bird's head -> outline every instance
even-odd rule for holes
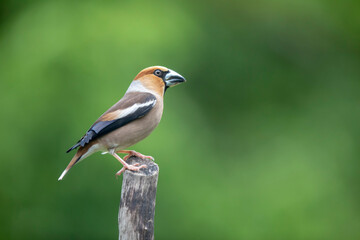
[[[165,67],[159,66],[154,66],[143,69],[134,79],[134,81],[139,81],[144,87],[148,89],[156,92],[161,95],[170,87],[171,87],[186,81],[185,78],[176,72],[172,70]]]

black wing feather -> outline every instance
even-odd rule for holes
[[[147,101],[153,101],[153,104],[150,104],[146,106],[140,107],[134,112],[121,118],[109,121],[101,121],[94,124],[87,132],[82,139],[81,139],[73,146],[69,149],[68,148],[67,153],[74,149],[75,149],[80,146],[83,147],[91,141],[96,139],[123,126],[137,119],[141,118],[147,114],[154,106],[156,102],[156,98],[152,94],[152,98],[147,98]]]

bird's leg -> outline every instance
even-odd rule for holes
[[[124,167],[122,168],[115,174],[116,176],[117,177],[121,175],[127,168]],[[129,166],[135,166],[136,167],[140,165],[140,163],[136,163],[134,164]],[[148,167],[145,165],[143,165],[139,167],[139,169]],[[139,170],[134,170],[137,171]]]
[[[127,164],[123,159],[121,159],[113,150],[108,152],[113,155],[123,166],[123,168],[116,173],[116,176],[120,176],[122,173],[123,172],[127,169],[134,171],[138,171],[142,168],[146,168],[148,166],[144,165],[138,166],[141,164],[137,163],[136,163],[132,165]]]
[[[117,151],[117,153],[125,153],[129,155],[126,155],[123,159],[126,161],[129,157],[134,156],[144,159],[145,158],[149,159],[153,161],[154,161],[154,158],[151,156],[147,156],[133,150],[119,150],[121,151]]]

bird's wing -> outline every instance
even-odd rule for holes
[[[119,128],[131,122],[144,116],[155,106],[156,102],[156,98],[153,94],[149,93],[141,92],[132,92],[126,94],[123,98],[102,115],[91,127],[81,139],[73,146],[66,152],[68,152],[80,146],[83,147],[91,141],[102,136]]]

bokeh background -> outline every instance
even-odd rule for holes
[[[360,239],[360,149],[360,2],[315,0],[203,1],[31,1],[5,0],[0,4],[0,53],[1,154],[0,169],[0,239],[117,239],[117,215],[122,181],[113,176],[121,167],[112,156],[95,154],[73,168],[61,183],[57,179],[72,157],[66,150],[80,138],[97,117],[122,96],[133,78],[141,69],[154,65],[164,65],[182,74],[189,81],[167,91],[165,98],[165,109],[162,122],[149,138],[131,148],[154,157],[160,167],[155,224],[155,239]]]

